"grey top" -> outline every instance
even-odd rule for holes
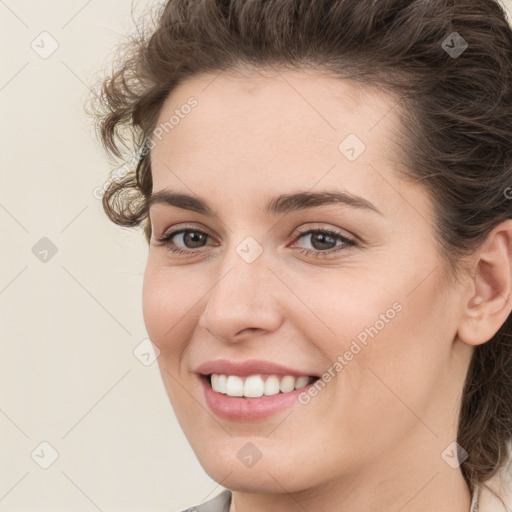
[[[180,512],[229,512],[231,501],[231,490],[226,489],[215,497],[201,504],[187,509]]]

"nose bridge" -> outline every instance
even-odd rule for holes
[[[263,245],[251,236],[247,236],[240,242],[232,245],[222,257],[221,270],[220,276],[225,276],[219,281],[220,289],[216,291],[225,291],[234,296],[238,295],[245,296],[244,290],[251,291],[251,296],[247,299],[257,299],[262,294],[267,294],[269,291],[266,285],[269,278],[275,278],[267,267],[268,261],[268,256],[264,249]]]
[[[230,255],[224,255],[220,269],[219,276],[207,296],[205,308],[200,319],[200,325],[216,336],[226,340],[232,340],[240,332],[246,329],[253,329],[272,330],[278,328],[280,321],[280,312],[276,298],[272,292],[277,286],[276,278],[267,266],[267,259],[264,254],[262,246],[252,238],[248,237],[230,251]]]

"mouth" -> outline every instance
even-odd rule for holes
[[[245,376],[218,374],[214,373],[200,376],[214,392],[230,397],[237,398],[253,399],[269,397],[276,395],[284,395],[306,387],[318,380],[319,376],[300,376],[269,374],[257,374]]]

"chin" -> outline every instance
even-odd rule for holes
[[[283,488],[290,492],[298,492],[315,485],[314,474],[303,474],[297,472],[297,464],[290,458],[283,454],[274,453],[274,457],[263,457],[251,466],[246,465],[237,457],[237,453],[226,448],[226,457],[221,457],[217,451],[211,451],[203,457],[198,456],[199,461],[204,470],[212,479],[230,490],[248,493],[279,494],[283,492]],[[277,461],[272,459],[276,457]]]

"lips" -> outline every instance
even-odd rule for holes
[[[310,383],[308,386],[285,393],[280,393],[269,396],[264,396],[257,398],[234,397],[214,391],[210,385],[206,376],[199,374],[198,379],[203,390],[204,401],[211,412],[221,419],[240,422],[264,421],[269,418],[290,407],[296,406],[299,401],[299,396],[307,390],[309,386],[315,385]]]
[[[311,377],[319,377],[319,375],[311,372],[289,367],[273,362],[262,360],[256,360],[238,361],[222,359],[208,361],[202,364],[195,371],[202,375],[218,374],[231,375],[236,375],[242,377],[258,374],[269,375],[288,375],[296,377],[304,376]]]

